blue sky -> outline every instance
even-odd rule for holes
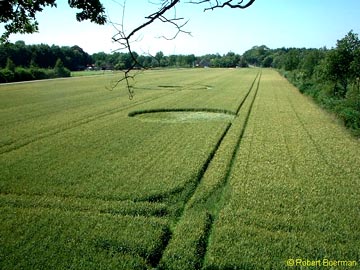
[[[133,49],[139,53],[149,53],[154,54],[160,50],[167,54],[188,54],[203,55],[209,53],[215,53],[224,54],[230,51],[241,54],[255,45],[266,45],[271,48],[288,47],[296,47],[319,48],[325,46],[330,48],[335,46],[337,40],[343,38],[351,29],[356,33],[360,33],[360,0],[355,0],[256,0],[252,6],[244,10],[226,8],[203,12],[206,5],[194,5],[182,1],[176,10],[177,16],[190,20],[184,29],[191,32],[191,36],[182,33],[172,42],[158,37],[164,35],[170,37],[176,32],[173,27],[159,23],[152,25],[134,38]],[[22,40],[29,44],[36,44],[45,43],[51,45],[67,46],[78,45],[90,54],[102,51],[109,53],[119,48],[118,44],[112,42],[111,37],[117,32],[111,23],[104,26],[100,26],[87,22],[77,22],[75,18],[76,11],[68,7],[67,0],[58,0],[58,8],[46,8],[38,17],[40,32],[32,35],[12,35],[10,41]],[[130,30],[145,21],[144,17],[155,11],[158,8],[147,0],[127,0],[126,5],[124,23],[125,30]],[[122,0],[102,0],[111,21],[121,24],[123,11]]]

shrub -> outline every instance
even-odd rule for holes
[[[44,69],[36,68],[31,68],[30,71],[32,74],[34,79],[39,80],[44,79],[48,79],[49,77],[48,71]]]
[[[0,72],[0,83],[5,83],[14,81],[14,72],[10,71],[12,70],[6,69],[1,69]]]
[[[360,112],[357,110],[353,108],[349,107],[344,107],[339,110],[339,115],[343,120],[346,127],[355,130],[360,128]]]
[[[66,67],[65,69],[63,62],[59,58],[56,62],[54,69],[54,71],[57,77],[70,77],[71,73]]]
[[[54,70],[52,69],[33,68],[32,68],[30,70],[35,80],[47,79],[56,78],[57,76]]]
[[[17,67],[15,70],[15,74],[14,79],[16,81],[26,81],[33,80],[34,78],[30,70],[21,67]]]

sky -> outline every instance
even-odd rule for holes
[[[192,35],[180,33],[175,40],[169,41],[160,36],[172,37],[176,33],[176,29],[169,24],[157,23],[151,25],[134,37],[132,45],[133,50],[140,54],[153,54],[161,50],[165,55],[176,54],[194,54],[198,56],[213,53],[225,54],[230,51],[241,54],[255,46],[265,45],[272,49],[283,47],[312,48],[319,48],[324,47],[331,48],[336,46],[336,41],[342,38],[351,30],[360,35],[360,0],[256,0],[253,5],[243,10],[226,8],[203,12],[208,4],[196,5],[181,1],[177,8],[169,13],[169,18],[175,16],[184,18],[184,22],[188,21],[183,30],[190,31]],[[118,50],[122,47],[117,43],[112,42],[112,38],[117,32],[121,23],[127,33],[147,20],[144,18],[158,10],[158,5],[152,4],[157,0],[129,0],[124,4],[124,0],[101,0],[105,7],[110,22],[103,27],[89,22],[77,22],[75,16],[76,10],[69,7],[66,0],[57,0],[57,8],[46,8],[36,16],[39,23],[39,33],[22,35],[18,34],[10,36],[11,43],[21,39],[27,44],[39,44],[43,43],[51,45],[68,46],[78,45],[89,54],[100,52],[110,53]],[[0,24],[0,32],[3,33],[3,25]]]

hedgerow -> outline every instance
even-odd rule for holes
[[[12,71],[8,69],[0,69],[0,83],[5,83],[16,82],[47,79],[66,77],[70,77],[70,71],[69,71],[65,69],[64,70],[60,69],[61,70],[37,68],[36,67],[30,68],[17,67]]]

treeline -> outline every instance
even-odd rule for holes
[[[312,97],[322,106],[336,113],[344,121],[345,125],[353,131],[356,135],[360,136],[360,41],[358,35],[351,31],[343,38],[337,41],[336,47],[332,49],[320,48],[322,49],[306,49],[292,48],[270,49],[265,46],[257,46],[247,51],[243,55],[244,61],[250,65],[265,67],[272,67],[277,69],[293,84],[303,93]]]
[[[89,69],[108,70],[121,70],[129,68],[133,65],[133,61],[131,55],[127,53],[116,52],[109,54],[102,52],[90,55],[78,46],[74,46],[70,47],[66,46],[61,47],[54,45],[50,46],[45,44],[35,45],[27,45],[22,41],[18,41],[14,43],[4,44],[0,46],[0,68],[6,68],[9,59],[12,61],[16,67],[29,68],[34,67],[46,69],[54,68],[56,63],[59,58],[67,70],[74,71]],[[138,68],[177,67],[227,67],[246,66],[246,63],[241,61],[241,55],[231,52],[224,55],[216,54],[210,54],[202,56],[195,56],[194,54],[186,55],[172,55],[166,56],[160,51],[153,56],[149,55],[139,55],[134,51],[134,55],[139,63]]]
[[[35,45],[27,45],[22,41],[18,41],[13,44],[11,43],[0,45],[0,82],[26,81],[29,80],[62,77],[70,77],[70,71],[78,70],[82,70],[92,63],[91,56],[85,52],[78,46],[66,47],[68,46],[61,47],[53,45],[51,46],[45,44]]]
[[[6,67],[0,70],[0,83],[25,81],[36,80],[55,78],[68,77],[71,75],[70,70],[64,67],[63,62],[59,59],[57,60],[53,69],[48,69],[40,68],[36,66],[32,66],[28,68],[20,67],[16,67],[12,60],[8,57]]]
[[[92,61],[91,56],[78,46],[74,46],[70,47],[66,46],[61,47],[54,45],[50,46],[45,44],[33,45],[27,45],[22,41],[18,41],[13,44],[12,43],[2,44],[0,47],[0,67],[5,68],[8,58],[18,67],[22,67],[24,68],[34,66],[41,68],[53,68],[59,58],[61,60],[66,68],[73,71],[85,69]]]
[[[61,47],[54,45],[50,46],[45,44],[35,45],[27,45],[22,41],[18,41],[13,44],[11,43],[0,45],[0,83],[18,81],[22,81],[70,76],[70,71],[75,71],[88,69],[97,70],[123,70],[133,66],[133,59],[129,53],[124,53],[116,52],[109,54],[102,52],[90,55],[78,46],[65,46]],[[139,55],[134,51],[138,64],[135,68],[163,68],[176,67],[180,68],[201,67],[226,67],[247,66],[240,55],[230,52],[224,55],[214,54],[210,54],[198,57],[192,54],[188,55],[174,55],[166,56],[160,51],[153,56],[149,55]]]
[[[138,68],[179,68],[202,67],[214,67],[225,68],[241,66],[247,66],[240,55],[230,52],[224,55],[216,54],[210,54],[202,56],[195,56],[194,54],[186,55],[171,55],[167,56],[163,54],[164,53],[160,51],[153,55],[139,55],[135,52],[134,55],[139,63]],[[103,52],[91,55],[92,59],[95,68],[117,70],[129,68],[133,63],[130,55],[126,53],[119,53],[107,54]]]

